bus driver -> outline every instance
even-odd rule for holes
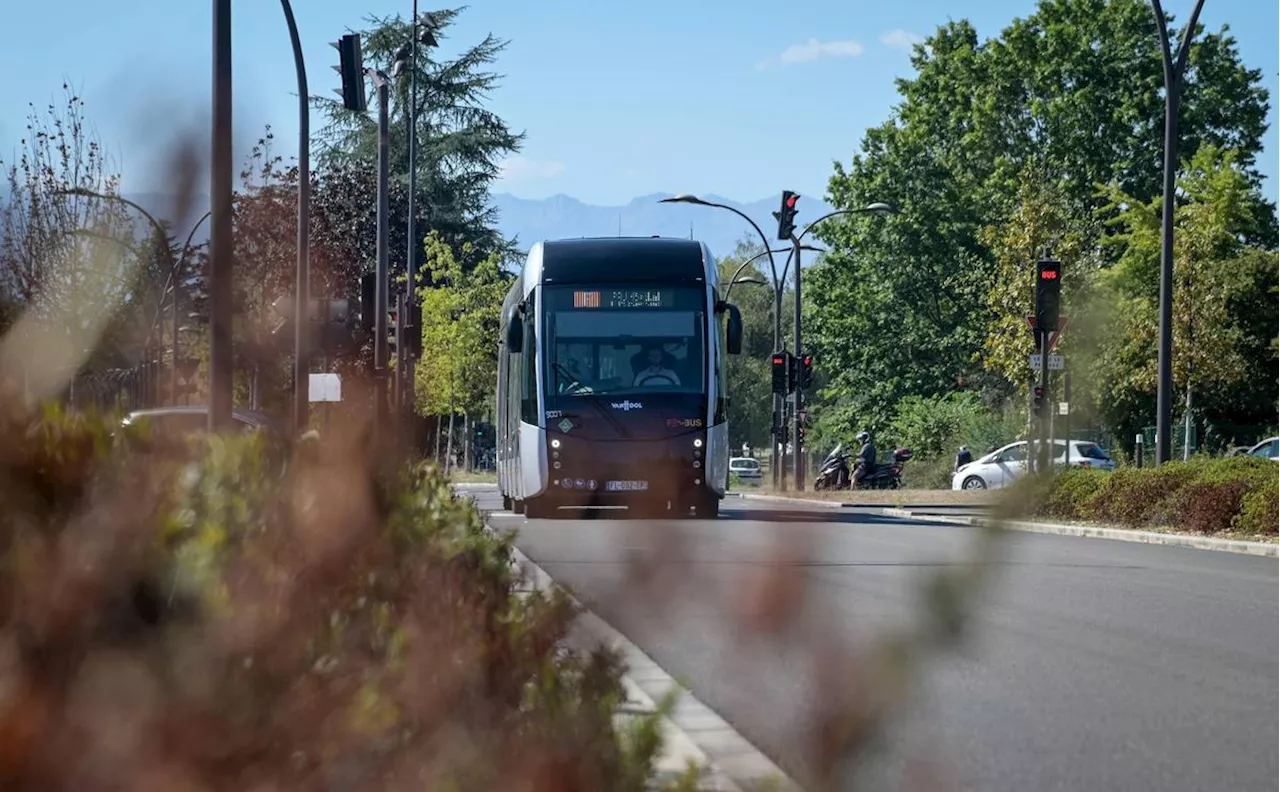
[[[666,386],[680,386],[680,380],[675,372],[663,366],[664,353],[662,347],[654,346],[647,350],[649,367],[641,370],[634,379],[633,386],[638,387],[647,385]]]

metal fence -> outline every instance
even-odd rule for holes
[[[162,402],[164,367],[157,355],[155,359],[145,360],[132,367],[109,369],[83,373],[77,376],[65,395],[68,404],[81,408],[96,408],[104,410],[119,408],[128,411],[157,406]]]

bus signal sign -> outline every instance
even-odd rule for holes
[[[1057,270],[1049,269],[1045,269],[1041,271],[1041,278],[1045,280],[1054,280],[1058,279],[1059,274]]]

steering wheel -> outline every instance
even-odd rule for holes
[[[675,386],[677,383],[670,375],[659,373],[645,375],[635,384],[638,386],[645,386],[645,384],[651,380],[656,379],[666,380],[669,385]]]

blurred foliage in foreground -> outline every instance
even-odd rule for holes
[[[1188,462],[1172,462],[1159,467],[1138,468],[1126,467],[1112,473],[1094,469],[1068,468],[1050,479],[1028,478],[1014,486],[1032,497],[1011,497],[1009,501],[1030,505],[1031,512],[1039,516],[1117,525],[1132,528],[1172,528],[1204,534],[1277,535],[1280,495],[1280,468],[1271,460],[1252,457],[1237,457],[1224,459],[1194,458]]]
[[[582,655],[562,648],[575,609],[563,591],[517,596],[507,539],[488,534],[473,506],[452,496],[447,482],[425,467],[378,470],[360,439],[327,438],[284,455],[270,453],[256,436],[202,436],[183,449],[163,445],[105,415],[68,414],[52,408],[34,419],[8,419],[0,454],[0,783],[4,790],[113,789],[150,790],[421,789],[644,790],[660,745],[653,716],[615,727],[614,714],[623,698],[619,660],[605,649]]]

